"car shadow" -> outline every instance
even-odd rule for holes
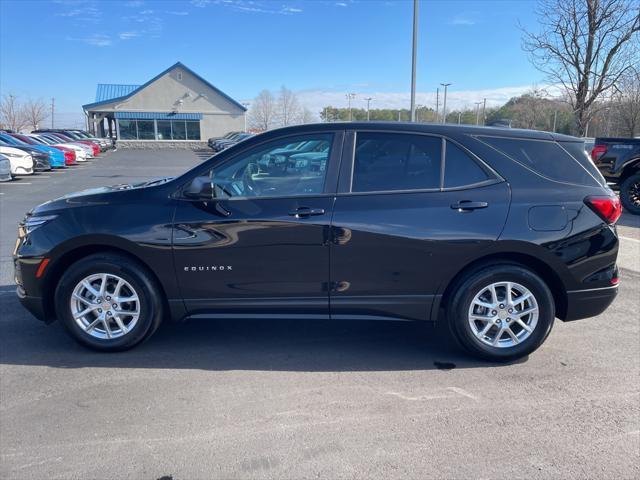
[[[220,320],[194,319],[179,323],[165,323],[149,340],[129,351],[108,354],[91,351],[77,344],[68,336],[59,322],[47,325],[37,320],[24,310],[16,298],[13,287],[3,286],[0,291],[0,364],[65,368],[120,368],[195,369],[217,371],[238,370],[326,372],[361,371],[451,370],[455,368],[497,367],[507,365],[478,361],[466,355],[449,338],[444,326],[424,322],[269,320]]]

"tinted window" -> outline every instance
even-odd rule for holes
[[[357,192],[427,189],[440,189],[440,173],[442,140],[438,137],[419,135],[384,133],[358,133],[356,143],[352,191]]]
[[[584,149],[582,143],[578,142],[559,142],[561,146],[591,174],[602,186],[606,185],[606,181],[598,169],[594,164],[590,157],[590,152],[593,147],[593,141],[590,148],[587,151],[587,142],[584,142]]]
[[[155,140],[155,129],[153,120],[137,120],[138,132],[138,139],[143,140]]]
[[[325,176],[333,138],[333,134],[316,134],[273,141],[244,153],[212,169],[208,174],[215,188],[216,195],[225,197],[246,196],[289,196],[319,194],[323,192]],[[301,141],[318,141],[317,148],[312,151],[301,153],[295,150],[295,145]]]
[[[556,143],[552,141],[515,139],[488,137],[481,137],[482,142],[487,143],[526,167],[550,179],[558,181],[584,185],[592,185],[597,184],[596,180],[571,156]]]
[[[136,124],[135,120],[119,120],[118,122],[120,135],[120,139],[125,140],[137,139],[137,133]]]
[[[452,142],[446,141],[444,187],[447,188],[452,188],[475,184],[485,181],[489,178],[483,169],[462,149]]]
[[[198,121],[187,121],[186,123],[187,135],[187,139],[192,140],[200,140],[200,122]]]
[[[157,120],[157,140],[171,140],[172,136],[171,124],[172,122],[168,120]]]

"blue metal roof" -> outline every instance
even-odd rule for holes
[[[140,85],[111,84],[98,84],[97,87],[95,102],[100,102],[109,100],[125,96],[131,93],[140,87]]]
[[[152,119],[167,120],[202,120],[202,113],[174,113],[170,112],[166,113],[160,112],[115,112],[115,119],[147,119],[154,120]]]

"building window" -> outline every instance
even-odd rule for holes
[[[182,79],[182,72],[177,72],[177,80],[181,81]]]
[[[190,140],[200,140],[200,122],[198,121],[186,121],[187,135],[187,139]]]
[[[170,120],[131,120],[119,119],[118,121],[120,140],[158,140],[162,141],[179,140],[200,140],[200,121]]]
[[[172,121],[166,120],[157,120],[157,140],[172,140]]]
[[[185,122],[183,121],[172,121],[173,135],[173,139],[176,140],[186,140],[186,131]]]
[[[118,120],[120,139],[125,140],[137,140],[137,129],[135,120]]]

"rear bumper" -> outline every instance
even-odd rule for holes
[[[561,320],[568,321],[577,320],[596,316],[605,311],[614,300],[618,293],[618,285],[613,286],[591,289],[571,291],[567,291],[567,307],[566,316]]]

